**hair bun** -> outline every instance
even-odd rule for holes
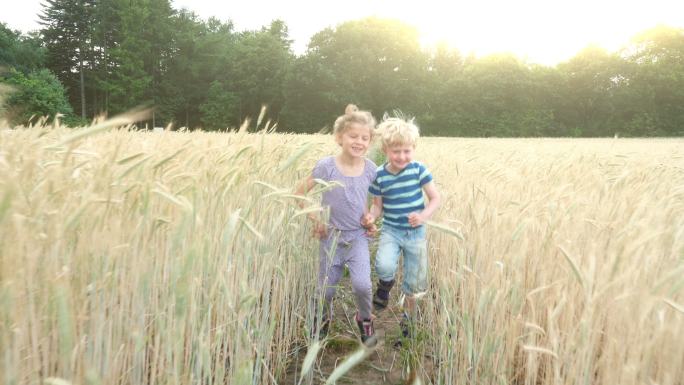
[[[346,108],[345,109],[345,114],[347,114],[348,115],[353,113],[359,111],[358,107],[356,105],[352,104],[348,104]]]

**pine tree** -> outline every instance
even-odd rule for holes
[[[86,118],[86,71],[93,59],[92,49],[95,0],[46,0],[44,9],[40,17],[43,28],[41,32],[43,40],[47,49],[47,67],[54,72],[62,83],[67,88],[72,105],[80,105],[81,117]]]

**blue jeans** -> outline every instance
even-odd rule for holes
[[[380,280],[387,281],[393,280],[398,266],[399,256],[403,253],[403,274],[402,291],[408,295],[412,295],[427,291],[427,281],[428,263],[425,225],[410,229],[399,229],[387,225],[382,227],[375,263],[376,272]]]

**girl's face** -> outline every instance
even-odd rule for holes
[[[369,127],[358,123],[352,123],[340,134],[336,138],[337,143],[342,147],[342,152],[346,155],[352,157],[363,157],[366,153],[370,144],[371,136],[371,132]]]

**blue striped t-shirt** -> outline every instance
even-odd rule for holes
[[[413,161],[397,174],[390,173],[386,168],[387,164],[382,165],[378,167],[376,178],[370,186],[368,191],[373,195],[382,197],[383,208],[383,224],[402,229],[408,229],[412,228],[408,222],[408,215],[413,212],[418,212],[423,210],[425,206],[422,187],[433,179],[429,170],[421,162]]]

